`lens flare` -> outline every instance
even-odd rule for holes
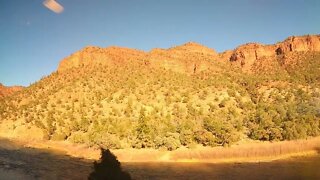
[[[44,6],[56,13],[60,13],[63,12],[64,9],[63,6],[62,6],[57,2],[54,0],[45,0],[43,3]]]

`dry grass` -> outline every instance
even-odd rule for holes
[[[302,156],[316,154],[320,152],[320,137],[310,138],[311,139],[293,141],[271,142],[252,142],[244,144],[231,146],[232,147],[199,147],[192,149],[183,148],[173,151],[163,151],[152,149],[129,149],[111,150],[118,158],[122,162],[206,162],[211,163],[234,162],[249,162],[268,161],[292,157],[293,156]],[[25,147],[31,147],[43,149],[49,149],[75,157],[79,157],[89,159],[98,159],[100,153],[98,149],[93,148],[89,148],[83,145],[77,145],[67,142],[43,141],[28,141],[30,142],[23,141],[11,140]]]
[[[119,158],[119,160],[126,162],[146,162],[150,161],[171,162],[212,162],[210,163],[219,162],[229,162],[266,161],[297,156],[307,155],[314,154],[318,153],[320,146],[320,137],[305,140],[287,141],[269,143],[271,142],[265,142],[249,143],[241,145],[236,145],[228,148],[220,147],[210,148],[204,147],[192,149],[188,149],[182,148],[175,151],[140,150],[115,150],[114,152]]]
[[[279,142],[262,142],[245,144],[241,145],[237,145],[227,148],[220,147],[214,148],[205,148],[193,150],[186,150],[173,152],[172,156],[172,160],[181,161],[188,161],[190,160],[204,162],[216,162],[239,161],[265,161],[272,160],[294,156],[313,154],[319,153],[320,145],[320,137],[317,137],[306,140],[287,141]]]

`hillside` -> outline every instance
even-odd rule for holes
[[[249,43],[219,54],[214,50],[193,42],[167,49],[154,49],[149,52],[132,49],[116,47],[101,48],[97,47],[87,47],[62,60],[57,71],[19,92],[7,97],[0,99],[0,136],[34,139],[64,140],[91,145],[98,145],[108,148],[162,148],[173,150],[181,146],[192,147],[198,144],[205,146],[223,146],[247,140],[277,141],[304,138],[311,136],[318,136],[320,132],[320,56],[320,35],[315,35],[309,36],[292,37],[273,45],[264,45],[256,43]]]
[[[21,86],[13,86],[9,87],[5,86],[4,85],[0,83],[0,98],[2,98],[2,97],[11,95],[16,92],[20,91],[24,88]]]

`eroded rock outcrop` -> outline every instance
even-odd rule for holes
[[[58,69],[59,72],[61,72],[74,67],[78,67],[92,64],[93,63],[99,63],[113,65],[119,65],[123,63],[128,63],[131,61],[137,61],[142,60],[146,53],[142,51],[128,48],[118,47],[112,47],[104,48],[89,46],[71,55],[60,62]]]
[[[284,54],[288,52],[297,52],[316,51],[320,51],[320,35],[307,35],[305,36],[292,36],[288,38],[284,41],[277,44],[275,45],[277,46],[276,53],[279,54]]]
[[[237,47],[231,54],[229,50],[227,54],[226,52],[219,54],[225,60],[239,64],[243,69],[245,71],[249,71],[252,66],[257,60],[261,60],[266,58],[270,58],[274,57],[278,55],[285,55],[291,52],[301,52],[320,51],[320,35],[308,35],[304,36],[297,36],[299,37],[293,36],[288,38],[282,42],[272,45],[266,45],[255,43],[250,43]]]
[[[7,87],[0,83],[0,98],[6,96],[8,96],[18,91],[20,91],[25,87],[19,86],[15,86]]]
[[[146,58],[151,64],[151,65],[160,67],[178,72],[184,72],[192,74],[200,72],[206,70],[210,68],[210,63],[218,58],[218,54],[214,50],[193,42],[190,42],[183,45],[167,49],[154,49],[150,52]]]
[[[264,45],[256,43],[250,43],[240,46],[236,49],[234,51],[230,57],[230,61],[233,61],[240,62],[241,66],[242,66],[245,68],[249,68],[253,65],[255,61],[263,57],[267,56],[271,56],[275,55],[275,53],[276,47],[272,45]]]
[[[62,60],[57,71],[64,71],[73,67],[79,67],[85,65],[89,65],[93,63],[101,63],[109,65],[120,65],[123,63],[138,63],[150,66],[163,68],[177,72],[184,72],[192,74],[206,70],[219,69],[212,63],[217,61],[224,62],[230,62],[238,65],[245,71],[250,71],[253,66],[258,60],[271,59],[282,54],[285,60],[285,55],[291,52],[297,52],[320,51],[320,35],[307,35],[305,36],[292,36],[283,41],[273,45],[265,45],[257,43],[248,43],[240,46],[233,50],[229,50],[219,54],[214,50],[197,43],[191,42],[178,46],[167,49],[156,48],[147,53],[139,50],[119,47],[110,47],[106,48],[92,47],[87,47]],[[260,62],[257,64],[261,64],[264,62]]]
[[[57,71],[61,72],[73,67],[78,67],[92,64],[93,63],[99,63],[111,65],[121,65],[121,63],[138,63],[136,62],[155,67],[159,67],[172,70],[178,72],[196,73],[208,69],[210,66],[210,62],[216,59],[218,55],[214,50],[201,45],[196,43],[191,42],[183,45],[167,49],[159,49],[161,48],[154,49],[147,53],[146,52],[133,49],[118,47],[98,48],[100,47],[87,47],[75,53],[61,61],[61,62]]]

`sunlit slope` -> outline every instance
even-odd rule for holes
[[[1,99],[0,116],[2,123],[2,135],[6,133],[14,137],[25,137],[27,133],[31,134],[29,138],[39,138],[57,140],[64,140],[92,145],[99,145],[109,148],[125,148],[129,147],[140,148],[164,148],[172,150],[182,146],[190,147],[200,144],[207,146],[227,145],[238,141],[251,139],[268,141],[304,138],[308,136],[317,136],[320,132],[320,85],[320,54],[316,52],[292,52],[266,58],[262,58],[252,64],[249,72],[236,62],[229,62],[213,58],[209,60],[206,55],[200,61],[209,67],[197,72],[185,65],[194,61],[184,62],[180,52],[174,56],[179,62],[175,68],[155,64],[151,61],[160,61],[159,57],[150,59],[150,55],[146,56],[142,52],[134,55],[137,60],[125,58],[118,63],[116,55],[114,59],[105,59],[109,63],[101,62],[78,64],[72,67],[54,73],[44,78],[18,93],[12,96]],[[179,66],[187,68],[180,71],[175,70]]]

